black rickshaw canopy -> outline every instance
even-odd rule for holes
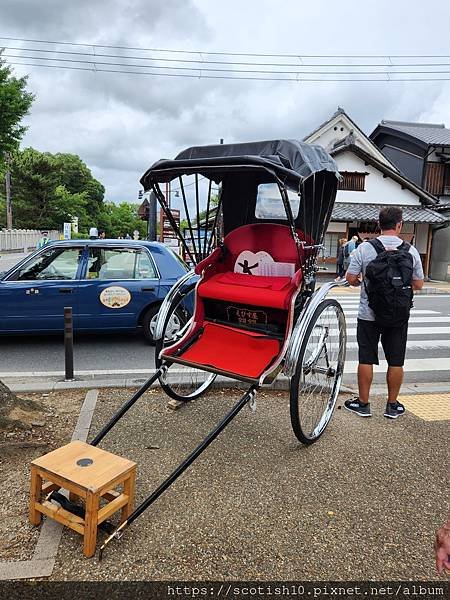
[[[185,210],[190,229],[195,228],[201,217],[207,222],[210,214],[216,216],[211,228],[216,230],[217,216],[221,214],[223,236],[241,226],[258,222],[255,211],[259,184],[276,183],[280,192],[279,197],[284,206],[287,219],[274,218],[263,221],[277,223],[288,222],[295,238],[295,229],[300,230],[316,245],[320,245],[331,216],[340,175],[335,161],[321,146],[309,144],[295,140],[271,140],[264,141],[191,147],[182,151],[173,159],[162,159],[153,164],[141,178],[141,183],[146,191],[153,189],[167,217],[189,255],[196,262],[209,252],[210,247],[201,248],[192,235],[193,254],[187,247],[171,215],[169,206],[158,185],[178,179]],[[182,177],[195,174],[196,192],[196,213],[191,220]],[[199,202],[199,175],[210,181],[206,207],[206,211],[202,211]],[[221,185],[219,207],[210,208],[211,182]],[[300,195],[300,206],[297,214],[293,216],[287,190]]]
[[[321,146],[309,144],[295,140],[271,140],[265,141],[190,147],[182,151],[173,159],[162,159],[153,164],[141,178],[141,183],[146,191],[155,183],[163,183],[168,182],[182,174],[188,174],[196,171],[218,183],[222,180],[227,172],[243,169],[252,170],[263,169],[272,174],[289,188],[298,191],[300,182],[315,173],[324,171],[338,175],[338,169],[334,160]]]

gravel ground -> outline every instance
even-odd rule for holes
[[[0,434],[0,561],[28,560],[32,558],[40,529],[31,525],[28,519],[28,505],[30,478],[30,464],[32,460],[70,441],[85,394],[83,390],[75,390],[48,394],[21,394],[21,397],[36,400],[43,404],[46,410],[45,414],[37,416],[36,423],[40,424],[26,431],[16,431]],[[33,447],[19,447],[21,443],[29,444]]]
[[[284,392],[259,392],[256,415],[246,409],[176,483],[126,531],[121,540],[110,543],[102,563],[82,556],[81,537],[67,529],[64,533],[52,580],[327,580],[332,579],[435,580],[432,548],[434,532],[447,515],[446,449],[448,445],[448,422],[424,422],[410,413],[395,422],[383,418],[384,399],[373,401],[374,418],[366,420],[337,409],[333,421],[319,442],[307,448],[298,443],[290,429],[288,395]],[[220,390],[172,413],[166,409],[167,398],[156,389],[146,394],[103,441],[101,447],[138,462],[137,501],[141,502],[209,431],[242,392]],[[91,429],[94,434],[129,394],[129,390],[102,390]]]

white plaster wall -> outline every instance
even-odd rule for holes
[[[343,222],[330,222],[327,229],[327,233],[346,233],[346,228],[347,224]]]
[[[401,188],[401,185],[389,177],[384,178],[382,173],[374,167],[370,165],[365,165],[364,161],[351,152],[346,152],[336,156],[335,159],[338,165],[340,171],[359,172],[363,172],[370,173],[366,176],[365,185],[366,192],[338,190],[336,201],[339,202],[363,204],[377,204],[384,205],[388,204],[397,205],[402,205],[421,206],[419,197],[409,190]]]
[[[345,115],[338,115],[321,129],[304,140],[308,143],[321,145],[326,151],[331,151],[336,143],[341,141],[347,137],[352,131],[354,135],[356,145],[360,147],[383,163],[393,168],[395,168],[377,147],[373,145],[363,132],[358,129]]]
[[[428,231],[429,225],[425,223],[419,223],[416,227],[416,234],[414,242],[415,247],[417,248],[418,252],[422,254],[426,254],[427,249],[428,237]]]
[[[346,137],[354,127],[350,127],[340,119],[338,121],[334,121],[329,124],[326,129],[318,132],[306,140],[308,143],[317,144],[329,151],[333,147],[336,142],[340,141]],[[333,129],[337,126],[337,130]],[[343,131],[340,131],[342,127]]]

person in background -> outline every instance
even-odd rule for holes
[[[48,236],[48,231],[44,230],[45,231],[41,231],[41,236],[42,236],[37,243],[36,248],[39,249],[43,247],[49,243],[51,241],[49,237]]]
[[[96,227],[91,227],[89,231],[89,239],[94,240],[94,239],[98,239],[99,236],[98,231]]]
[[[344,247],[347,242],[347,238],[342,238],[338,240],[338,250],[336,267],[337,269],[336,277],[335,281],[338,281],[343,278],[345,273],[344,266]]]
[[[106,237],[106,233],[104,229],[98,229],[98,238],[101,239],[105,239]]]
[[[344,244],[343,252],[344,258],[344,268],[345,272],[347,270],[350,263],[350,259],[352,252],[356,249],[358,240],[358,236],[354,235],[349,241]]]

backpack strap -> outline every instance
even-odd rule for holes
[[[368,243],[372,245],[372,246],[375,250],[377,254],[378,255],[386,250],[385,249],[385,248],[381,241],[377,238],[369,240],[368,239]]]
[[[399,251],[402,251],[409,252],[409,250],[411,247],[411,245],[405,241],[403,241],[402,244],[397,247],[398,252]]]

